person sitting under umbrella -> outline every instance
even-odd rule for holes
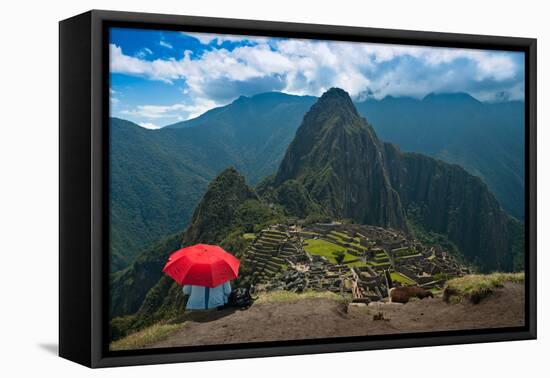
[[[190,295],[186,305],[186,310],[205,310],[220,307],[226,304],[231,293],[231,286],[228,280],[226,282],[213,288],[210,288],[206,286],[192,285],[183,285],[183,291],[184,295]]]
[[[165,273],[175,280],[178,284],[183,286],[183,293],[190,296],[186,305],[187,310],[204,310],[222,306],[227,303],[231,290],[230,280],[237,278],[240,261],[217,245],[197,244],[179,250],[171,254],[163,269]]]

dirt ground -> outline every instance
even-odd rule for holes
[[[434,331],[474,329],[522,326],[524,322],[524,285],[507,283],[504,288],[499,289],[476,305],[469,303],[448,304],[439,297],[413,301],[407,304],[375,303],[363,307],[347,306],[329,299],[307,299],[286,303],[272,303],[256,304],[244,311],[224,310],[197,314],[194,320],[188,321],[183,328],[168,336],[165,340],[146,346],[146,348],[220,344],[322,338]],[[383,314],[383,320],[373,320],[379,313]]]

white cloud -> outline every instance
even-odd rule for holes
[[[471,93],[474,97],[481,101],[492,102],[497,102],[505,100],[512,101],[520,101],[524,100],[525,86],[524,82],[519,82],[509,87],[492,88],[489,90],[476,90]]]
[[[135,55],[137,58],[142,59],[149,55],[151,55],[153,54],[152,50],[146,47],[138,51]]]
[[[517,68],[513,61],[506,56],[499,54],[495,54],[493,55],[486,56],[477,61],[478,71],[477,76],[477,80],[492,79],[499,81],[505,80],[511,78],[515,75]]]
[[[194,104],[183,104],[161,105],[139,105],[131,109],[120,110],[120,114],[125,116],[136,117],[140,119],[154,120],[169,119],[183,120],[196,117],[208,110],[216,106],[214,102],[206,100],[204,101],[199,101]]]
[[[149,62],[143,61],[135,57],[128,56],[123,53],[120,47],[119,47],[111,43],[110,48],[110,71],[117,73],[124,73],[131,74],[144,75],[149,72]]]
[[[212,107],[223,105],[243,94],[254,94],[254,87],[259,91],[277,90],[292,94],[318,96],[331,87],[341,87],[358,99],[366,93],[379,99],[387,95],[421,97],[431,92],[464,91],[485,98],[505,94],[511,98],[521,98],[522,92],[517,83],[523,83],[522,62],[512,53],[483,50],[442,48],[312,40],[252,38],[245,36],[220,35],[197,33],[183,33],[198,39],[202,43],[217,47],[197,54],[184,50],[178,58],[146,60],[126,55],[119,46],[111,45],[111,71],[148,78],[174,84],[178,79],[186,83],[181,90],[183,95],[190,99],[188,103],[163,106],[143,105],[132,110],[149,119],[157,119],[169,114],[178,114],[185,118],[193,117]],[[230,50],[220,47],[221,43],[225,41],[253,41]]]
[[[166,48],[173,49],[173,48],[172,44],[169,43],[163,40],[160,40],[159,43],[159,45]]]
[[[162,127],[155,124],[148,122],[141,122],[143,123],[139,123],[138,125],[144,128],[153,130],[161,128]]]

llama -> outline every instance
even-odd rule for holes
[[[396,287],[389,289],[389,295],[390,303],[396,302],[397,303],[402,303],[404,304],[408,302],[410,298],[415,297],[421,299],[428,297],[433,298],[433,294],[429,291],[417,286],[410,286],[406,287]]]

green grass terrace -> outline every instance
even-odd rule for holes
[[[407,286],[416,285],[417,283],[413,280],[406,276],[398,272],[394,271],[390,272],[390,276],[393,281],[398,282],[402,284]]]
[[[355,256],[348,254],[345,248],[343,247],[323,239],[304,239],[304,247],[305,251],[311,254],[322,256],[328,259],[331,263],[335,264],[337,263],[335,257],[333,253],[339,251],[346,252],[346,255],[344,260],[344,264],[348,261],[357,259]]]

